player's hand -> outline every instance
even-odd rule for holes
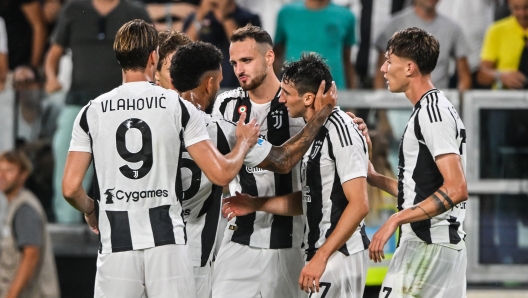
[[[320,85],[317,92],[316,97],[314,101],[314,108],[316,113],[321,110],[321,109],[327,105],[332,105],[330,106],[335,107],[337,103],[337,91],[336,87],[335,82],[332,82],[332,85],[326,93],[324,93],[326,82],[323,80]]]
[[[256,211],[258,207],[256,203],[256,199],[249,195],[244,193],[240,193],[237,191],[235,196],[228,197],[223,199],[222,211],[223,217],[228,219],[229,221],[236,216],[243,216],[251,213]]]
[[[244,111],[240,116],[240,118],[237,124],[236,133],[237,141],[240,141],[248,143],[251,146],[255,145],[259,136],[260,132],[260,126],[256,123],[256,119],[252,119],[249,123],[245,124],[246,114]]]
[[[354,120],[352,121],[358,125],[358,129],[362,132],[363,136],[365,136],[368,147],[370,157],[372,150],[372,144],[371,139],[368,133],[368,128],[365,122],[362,118],[358,117],[357,117],[351,112],[347,112],[347,115],[353,119]]]
[[[522,89],[527,81],[527,79],[525,75],[518,71],[513,71],[509,72],[501,72],[500,79],[504,86],[510,89]]]
[[[99,234],[98,223],[98,221],[95,212],[93,212],[89,215],[85,215],[84,218],[86,221],[91,230],[96,234]]]
[[[326,268],[327,260],[323,259],[317,252],[312,259],[305,266],[302,270],[300,276],[299,281],[300,289],[308,293],[319,292],[320,283],[320,279]]]
[[[62,86],[58,80],[57,77],[53,77],[52,79],[51,77],[47,79],[45,83],[45,92],[46,90],[47,94],[51,94],[55,92],[60,91],[62,88]]]
[[[396,220],[394,220],[394,215],[388,219],[374,235],[371,242],[369,246],[369,258],[375,262],[375,263],[380,262],[385,258],[384,253],[384,247],[390,237],[393,235],[397,228]]]

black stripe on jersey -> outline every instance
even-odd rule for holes
[[[250,121],[251,109],[252,105],[251,104],[251,100],[247,96],[242,98],[238,98],[233,112],[232,121],[234,122],[238,122],[240,115],[239,109],[242,105],[246,107],[246,118],[245,123],[247,123]],[[224,115],[223,112],[222,115]]]
[[[352,140],[350,134],[350,130],[349,132],[348,126],[342,117],[339,113],[334,113],[333,116],[337,119],[341,121],[339,121],[346,131],[345,136],[348,140],[350,145],[352,145]]]
[[[357,127],[356,125],[354,128],[355,131],[359,136],[362,141],[363,149],[364,149],[364,153],[367,153],[367,147],[366,142],[362,134]]]
[[[405,159],[403,151],[403,147],[404,137],[408,127],[408,123],[405,128],[401,138],[400,143],[398,154],[398,191],[397,208],[399,211],[403,210],[404,198],[403,185],[404,173],[405,163]],[[411,113],[410,119],[419,112],[421,108],[419,102],[418,102],[412,114]]]
[[[426,108],[429,118],[429,119],[432,124],[433,120],[431,114],[431,112],[429,108],[429,104],[427,102],[427,106]],[[427,98],[427,101],[429,101],[429,98]]]
[[[128,213],[127,211],[113,211],[105,210],[106,214],[108,218],[110,226],[110,232],[111,240],[112,252],[117,252],[133,250]]]
[[[336,128],[336,130],[338,134],[339,139],[342,147],[348,146],[349,145],[347,142],[346,138],[343,138],[345,137],[341,135],[344,134],[344,131],[342,131],[341,132],[340,127],[336,121],[331,115],[328,119]]]
[[[440,123],[442,120],[441,114],[438,106],[439,100],[438,96],[438,92],[434,92],[436,93],[433,93],[435,98],[435,108],[439,118]]]
[[[238,98],[234,97],[229,97],[224,99],[219,108],[219,112],[223,115],[225,114],[225,111],[229,102]]]
[[[173,225],[172,220],[169,214],[170,205],[164,205],[156,207],[149,209],[149,215],[155,246],[158,246],[170,244],[176,244],[175,238],[173,230]]]
[[[336,168],[334,168],[334,176],[330,199],[332,203],[331,211],[330,216],[330,222],[331,224],[325,235],[325,238],[328,238],[335,229],[342,214],[349,202],[344,193],[341,181]],[[328,151],[331,159],[336,163],[336,159],[333,153],[333,146],[328,135],[326,137],[326,141],[328,145]],[[349,253],[345,241],[345,243],[338,251],[349,257]]]
[[[458,230],[460,226],[460,222],[457,222],[457,218],[452,216],[449,216],[449,219],[446,220],[449,222],[449,233],[450,243],[453,244],[458,244],[461,240],[461,239],[458,233]]]
[[[370,240],[367,235],[366,232],[366,227],[364,223],[361,227],[360,232],[361,238],[362,236],[362,241],[364,249],[368,249],[368,248],[370,244]]]
[[[427,107],[429,109],[431,109],[434,119],[434,122],[438,122],[437,114],[435,108],[435,100],[433,96],[435,94],[430,94],[427,99],[428,104]]]
[[[186,107],[183,102],[184,98],[183,100],[180,96],[179,100],[182,112],[181,113],[181,119],[182,129],[185,129],[190,119],[190,115]],[[183,140],[183,138],[180,139]]]
[[[89,108],[90,104],[91,106],[92,101],[90,101],[88,105],[88,106],[85,107],[83,112],[81,116],[80,123],[80,127],[87,133],[89,133],[89,128],[87,120],[87,112]]]
[[[304,185],[310,186],[310,193],[309,191],[310,200],[306,202],[307,209],[306,210],[307,224],[309,228],[309,232],[307,238],[307,245],[306,252],[308,261],[315,254],[316,250],[315,246],[319,238],[321,233],[319,225],[323,218],[323,214],[322,210],[323,206],[322,191],[322,179],[320,171],[320,167],[321,149],[314,153],[316,154],[311,154],[306,164],[306,169],[303,170],[306,174],[301,175],[302,179],[306,179]],[[328,130],[324,125],[318,133],[313,142],[313,144],[319,142],[323,146]]]
[[[279,146],[287,141],[290,137],[290,129],[288,112],[286,106],[282,103],[279,102],[279,98],[277,95],[272,101],[270,105],[270,112],[267,116],[267,123],[268,131],[267,136],[270,143],[274,145]],[[270,240],[270,249],[289,248],[293,246],[293,217],[287,216],[274,215],[271,227]],[[293,192],[292,178],[292,173],[290,172],[286,174],[274,174],[275,190],[275,195],[285,195]]]

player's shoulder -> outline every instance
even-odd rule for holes
[[[442,91],[436,89],[432,89],[422,96],[421,100],[419,102],[419,109],[418,113],[419,121],[425,123],[435,123],[452,120],[452,117],[445,117],[449,115],[452,115],[455,110],[452,104]]]
[[[334,130],[343,128],[348,125],[352,123],[352,119],[343,111],[341,110],[337,107],[335,107],[325,123],[325,126],[329,132]]]
[[[217,96],[217,102],[222,102],[230,100],[235,100],[240,98],[247,97],[247,92],[245,91],[240,87],[238,87],[238,88],[226,91]]]

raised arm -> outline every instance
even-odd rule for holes
[[[247,114],[242,113],[238,123],[236,131],[237,141],[232,151],[225,156],[221,154],[211,141],[208,140],[199,142],[188,147],[187,149],[192,158],[198,166],[204,173],[210,181],[219,186],[227,186],[238,173],[243,164],[245,156],[250,148],[256,143],[260,131],[255,119],[246,124],[244,122]]]
[[[436,163],[441,174],[444,180],[444,184],[428,198],[417,204],[392,215],[389,219],[378,231],[373,238],[369,248],[370,258],[376,262],[380,261],[384,258],[383,249],[386,242],[394,232],[399,225],[430,219],[451,209],[468,198],[467,185],[461,161],[459,155],[451,153],[437,156]]]
[[[325,82],[322,81],[317,92],[315,102],[316,104],[315,109],[320,111],[305,125],[305,127],[281,146],[273,146],[266,158],[257,167],[278,173],[285,174],[291,171],[296,164],[297,164],[308,149],[319,131],[320,128],[332,112],[333,108],[337,102],[337,93],[334,81],[327,93],[323,93],[325,88]]]

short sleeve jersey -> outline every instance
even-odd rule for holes
[[[415,106],[404,132],[401,142],[399,152],[398,177],[398,209],[403,210],[423,201],[430,196],[442,186],[444,181],[436,163],[436,157],[445,154],[454,154],[459,155],[464,172],[466,167],[466,133],[465,128],[456,110],[443,93],[436,89],[432,89],[425,93]],[[423,241],[429,244],[434,243],[457,248],[464,243],[465,233],[463,229],[463,223],[465,218],[467,202],[462,202],[446,212],[430,219],[402,225],[401,241]]]
[[[368,151],[365,138],[361,134],[356,124],[341,110],[336,107],[314,140],[311,146],[302,159],[301,173],[302,183],[303,210],[306,217],[305,240],[308,261],[313,255],[324,243],[331,234],[349,203],[343,189],[342,184],[355,178],[367,176],[368,158]],[[352,235],[338,251],[348,256],[349,255],[367,249],[370,242],[366,234],[363,219]]]
[[[181,176],[183,195],[183,212],[188,235],[188,242],[193,265],[203,267],[212,259],[213,248],[215,244],[220,213],[223,187],[213,184],[198,167],[184,148],[180,165]],[[209,136],[212,141],[221,153],[225,155],[231,151],[236,143],[236,124],[217,116],[212,116],[202,112]],[[248,152],[244,161],[245,166],[251,168],[255,167],[263,161],[271,150],[272,145],[263,139],[259,139],[257,143]]]
[[[70,151],[92,152],[93,156],[97,185],[96,198],[99,204],[98,216],[100,233],[101,253],[106,253],[142,249],[168,244],[186,244],[185,230],[182,214],[181,199],[177,195],[180,191],[176,182],[182,145],[188,147],[209,138],[201,112],[182,98],[174,91],[155,86],[148,82],[134,82],[125,84],[93,100],[82,109],[75,120],[70,147]]]

